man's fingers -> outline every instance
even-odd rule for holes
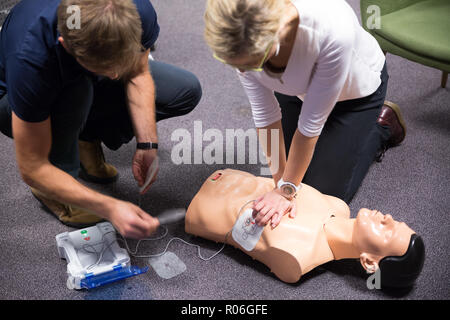
[[[160,225],[159,219],[154,217],[149,214],[145,213],[142,214],[142,218],[149,226],[150,231],[151,229],[151,233],[157,229]]]
[[[146,193],[157,179],[157,175],[159,171],[159,168],[158,168],[155,173],[152,179],[145,189],[140,193],[141,195]]]
[[[139,187],[141,187],[143,185],[144,181],[141,175],[141,172],[140,167],[136,166],[133,166],[133,170],[132,171],[134,179],[138,182]]]
[[[139,240],[143,238],[145,238],[144,237],[141,232],[131,231],[128,232],[122,235],[124,238],[128,239]]]
[[[147,236],[148,235],[152,225],[147,221],[145,219],[139,208],[138,208],[134,210],[134,216],[129,218],[127,226],[125,230],[126,235],[128,236],[132,235],[134,237],[143,238]]]
[[[140,228],[135,225],[135,223],[130,223],[122,228],[120,231],[121,235],[125,238],[134,239],[142,239],[144,236],[144,232]]]
[[[142,195],[146,193],[150,188],[153,183],[154,182],[150,182],[146,188],[141,192],[139,193]]]
[[[156,180],[158,176],[159,168],[160,167],[158,167],[155,172],[152,179],[142,192],[139,194],[143,194],[147,193],[148,189],[150,189],[150,188]],[[144,182],[140,187],[144,184],[147,179],[147,176],[145,176],[145,178]],[[147,172],[148,175],[151,172]]]
[[[140,216],[145,223],[146,225],[146,236],[149,236],[156,231],[156,230],[160,225],[159,219],[156,218],[142,210],[141,209]]]

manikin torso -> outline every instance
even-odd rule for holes
[[[268,266],[275,275],[283,281],[291,283],[298,281],[302,275],[318,266],[334,259],[333,253],[330,248],[324,229],[324,225],[332,216],[346,218],[348,219],[350,214],[348,206],[340,199],[324,195],[310,186],[303,185],[295,200],[297,205],[297,216],[291,219],[287,213],[276,228],[272,229],[269,224],[265,227],[260,239],[253,250],[247,251],[231,238],[230,232],[239,216],[239,212],[251,207],[249,201],[253,200],[274,188],[273,179],[253,176],[249,173],[228,169],[214,172],[205,182],[190,204],[186,216],[185,228],[188,233],[219,242],[225,242],[242,250],[252,257]]]

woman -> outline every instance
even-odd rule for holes
[[[375,39],[361,27],[352,8],[343,0],[208,0],[205,16],[205,38],[217,59],[236,68],[251,105],[255,124],[258,130],[261,144],[266,153],[277,188],[258,198],[254,205],[254,213],[260,225],[266,225],[270,220],[273,228],[279,223],[281,216],[289,212],[295,216],[294,198],[302,183],[311,185],[323,193],[338,197],[349,203],[356,192],[374,159],[388,148],[397,145],[404,139],[405,128],[397,105],[384,105],[388,78],[384,55]],[[278,154],[270,154],[273,129],[280,130]],[[261,129],[267,129],[268,135],[262,135]]]

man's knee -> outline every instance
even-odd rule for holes
[[[184,93],[181,97],[182,102],[180,104],[179,115],[183,115],[188,113],[192,111],[196,107],[200,101],[202,96],[202,88],[198,78],[193,74],[187,71],[185,80]]]
[[[197,106],[201,99],[202,95],[202,90],[201,85],[197,77],[193,74],[187,71],[184,71],[180,80],[177,87],[177,97],[168,104],[157,103],[157,121],[169,118],[174,117],[185,115],[189,113]]]
[[[155,83],[156,92],[157,118],[159,120],[186,114],[192,111],[198,104],[202,96],[202,89],[198,78],[191,72],[176,66],[157,61],[149,61],[150,70]]]

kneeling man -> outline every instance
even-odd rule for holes
[[[201,96],[201,88],[197,78],[191,73],[176,67],[149,59],[150,49],[158,37],[159,29],[156,13],[149,0],[23,0],[11,10],[2,27],[0,43],[0,131],[15,140],[17,163],[24,181],[31,186],[32,193],[65,224],[78,227],[94,224],[103,219],[109,220],[124,237],[143,238],[149,236],[158,226],[157,220],[131,203],[108,197],[82,185],[75,179],[79,176],[95,183],[110,183],[117,179],[117,170],[104,159],[101,142],[113,151],[136,136],[137,147],[132,162],[133,175],[139,186],[143,185],[149,168],[157,156],[157,121],[189,113],[198,103]]]

